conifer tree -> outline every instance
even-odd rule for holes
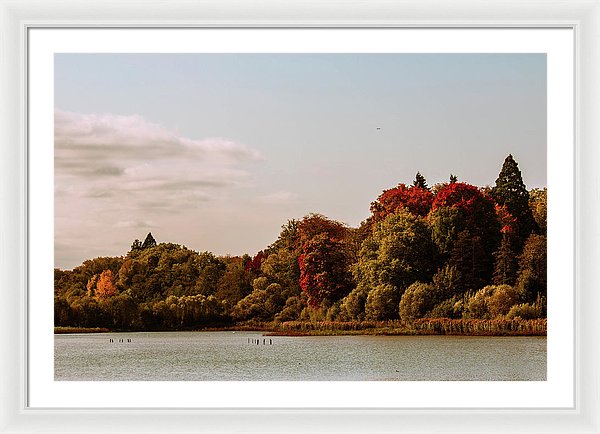
[[[146,237],[142,245],[142,249],[147,249],[153,247],[155,247],[157,244],[154,238],[151,233],[152,232],[149,232]]]
[[[522,179],[521,173],[516,162],[510,153],[505,160],[496,182],[495,186],[491,189],[490,194],[500,206],[505,206],[509,213],[516,219],[517,231],[518,238],[516,239],[518,251],[529,235],[537,228],[529,205],[529,193]]]
[[[419,171],[418,173],[417,171],[415,179],[412,184],[413,186],[422,188],[426,190],[429,190],[429,187],[427,185],[426,180],[423,175],[421,175]]]
[[[505,284],[510,285],[514,285],[515,282],[517,269],[516,256],[513,243],[512,238],[509,234],[504,234],[499,249],[494,254],[495,259],[493,281],[494,285],[500,285]]]

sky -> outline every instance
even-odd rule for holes
[[[447,181],[452,172],[461,181],[480,186],[493,185],[505,158],[510,152],[518,163],[527,188],[546,187],[546,55],[540,54],[55,54],[55,267],[70,269],[93,257],[126,255],[134,239],[143,240],[149,231],[158,242],[174,242],[198,251],[209,251],[219,255],[253,255],[275,241],[284,223],[315,212],[355,227],[369,215],[369,205],[385,189],[413,181],[418,170],[430,185]]]

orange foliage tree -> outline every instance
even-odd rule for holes
[[[104,300],[113,296],[117,295],[118,291],[113,282],[113,274],[111,270],[107,269],[102,272],[98,278],[96,285],[95,298],[99,301]]]

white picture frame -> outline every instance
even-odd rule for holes
[[[212,0],[196,4],[181,0],[169,2],[128,0],[95,2],[75,0],[37,2],[0,0],[1,130],[1,241],[0,271],[3,301],[0,305],[0,334],[3,347],[0,353],[0,432],[170,432],[345,432],[525,432],[600,433],[599,359],[597,345],[600,326],[594,310],[600,307],[594,263],[600,258],[595,237],[600,233],[596,186],[600,129],[595,121],[599,116],[600,92],[597,78],[600,74],[600,2],[579,0],[558,2],[525,0],[515,3],[475,0],[425,2],[414,0],[395,2],[376,1],[358,3],[325,1],[257,1],[250,4]],[[253,409],[251,403],[245,409],[153,408],[77,409],[34,408],[27,406],[28,331],[26,318],[28,269],[27,93],[26,78],[27,30],[36,26],[151,27],[404,27],[567,27],[575,30],[575,298],[576,305],[575,404],[574,408],[526,410],[512,409],[444,408],[411,410],[398,408],[370,410],[309,408]]]

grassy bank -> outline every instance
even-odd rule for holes
[[[520,319],[497,319],[491,320],[467,319],[425,318],[412,321],[362,321],[342,322],[328,321],[312,322],[292,321],[279,323],[271,322],[252,322],[223,327],[205,328],[201,331],[257,331],[273,336],[302,336],[325,335],[445,335],[468,336],[545,336],[547,328],[547,319],[526,320]],[[55,327],[54,333],[89,333],[110,332],[107,328],[95,328]]]
[[[90,328],[70,327],[54,327],[54,334],[81,333],[104,333],[112,331],[105,328]]]
[[[455,319],[437,318],[435,319],[419,319],[412,321],[374,321],[352,322],[285,322],[275,326],[269,334],[294,336],[295,335],[448,335],[471,336],[546,336],[547,319],[526,320],[518,319],[500,319],[491,320],[469,319]]]

